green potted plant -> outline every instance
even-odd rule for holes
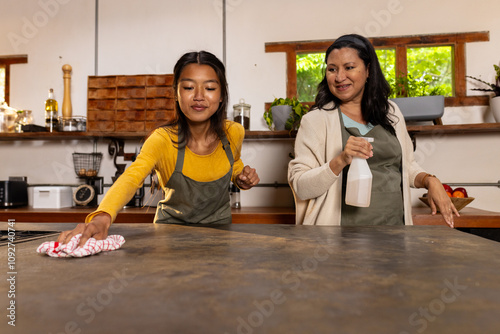
[[[424,96],[428,96],[445,95],[444,89],[440,86],[430,88],[428,81],[426,79],[430,80],[433,78],[425,78],[422,80],[418,80],[409,74],[405,76],[400,75],[394,80],[390,83],[391,89],[391,98],[416,97]]]
[[[275,98],[269,109],[265,111],[263,116],[270,130],[295,130],[299,128],[301,119],[309,110],[309,106],[300,104],[296,97],[291,98]]]
[[[495,83],[489,83],[481,79],[471,76],[465,76],[484,84],[490,88],[473,88],[472,90],[488,92],[493,92],[494,94],[490,101],[490,106],[491,110],[496,122],[500,122],[500,67],[497,65],[493,65],[496,73],[495,78]]]
[[[395,80],[390,83],[391,87],[391,100],[397,104],[403,114],[406,121],[434,121],[435,124],[441,124],[441,118],[444,113],[444,97],[445,93],[443,88],[439,86],[431,88],[427,80],[419,80],[410,75],[405,76],[399,75]]]

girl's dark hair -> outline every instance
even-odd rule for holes
[[[355,34],[341,36],[326,50],[325,61],[326,64],[331,52],[336,49],[349,48],[355,49],[369,71],[369,77],[366,82],[361,104],[362,115],[364,120],[374,125],[380,125],[395,136],[395,131],[392,125],[393,122],[389,119],[388,114],[390,106],[388,100],[391,90],[389,85],[383,74],[374,47],[367,38]],[[333,95],[329,89],[325,73],[323,79],[318,86],[318,91],[313,108],[323,108],[329,103],[333,101],[333,110],[341,105],[340,99]]]
[[[186,53],[178,60],[174,67],[174,72],[173,85],[174,95],[177,96],[177,90],[180,77],[183,70],[187,65],[192,64],[208,65],[214,69],[218,78],[221,90],[221,101],[217,110],[210,119],[211,129],[219,138],[223,137],[225,130],[224,124],[227,117],[228,95],[228,88],[224,65],[216,56],[209,52],[204,51]],[[171,133],[176,126],[178,130],[178,141],[175,143],[179,146],[187,145],[191,136],[186,117],[181,111],[179,103],[176,97],[174,109],[176,114],[175,120],[163,126]]]

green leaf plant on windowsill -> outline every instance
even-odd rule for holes
[[[494,118],[496,122],[500,123],[500,66],[493,64],[496,73],[495,78],[495,83],[489,83],[481,79],[471,76],[465,76],[491,87],[489,88],[473,88],[472,90],[478,91],[489,92],[493,92],[494,94],[490,101],[490,108]]]
[[[301,119],[309,110],[309,106],[301,104],[296,97],[292,98],[275,98],[269,109],[264,112],[263,117],[270,130],[287,130],[291,131],[299,129]]]
[[[500,67],[497,65],[493,65],[496,73],[495,78],[495,83],[489,83],[478,78],[471,76],[465,76],[472,79],[473,79],[486,85],[490,87],[491,88],[485,89],[487,88],[473,88],[472,90],[488,92],[493,92],[495,97],[496,97],[500,96]]]
[[[409,74],[406,76],[400,75],[390,83],[391,89],[390,99],[398,105],[406,121],[433,121],[434,124],[442,124],[441,118],[444,113],[444,97],[446,94],[446,89],[441,86],[432,87],[428,84],[432,79],[431,75],[426,76],[422,79],[417,79]]]
[[[400,75],[394,80],[390,83],[391,89],[391,93],[390,98],[414,97],[427,96],[446,95],[446,91],[442,86],[438,86],[430,88],[429,81],[433,78],[430,76],[426,76],[423,80],[419,80],[415,78],[410,74],[406,76]]]

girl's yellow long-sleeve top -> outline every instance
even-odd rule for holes
[[[136,159],[115,182],[108,191],[97,209],[86,217],[86,224],[98,213],[105,213],[110,214],[113,223],[119,211],[129,202],[148,175],[155,169],[159,183],[166,195],[171,190],[165,187],[175,168],[178,151],[175,144],[177,136],[160,127],[152,133],[144,143],[140,152]],[[207,182],[216,180],[224,176],[230,170],[230,163],[220,141],[217,147],[212,153],[205,155],[197,155],[186,146],[184,163],[182,173],[191,179],[201,182]],[[226,133],[234,159],[232,180],[242,172],[243,166],[240,156],[245,130],[241,124],[226,120]]]

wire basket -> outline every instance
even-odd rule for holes
[[[97,177],[99,171],[102,158],[102,153],[73,153],[73,159],[75,171],[78,177],[85,178],[92,178]]]

